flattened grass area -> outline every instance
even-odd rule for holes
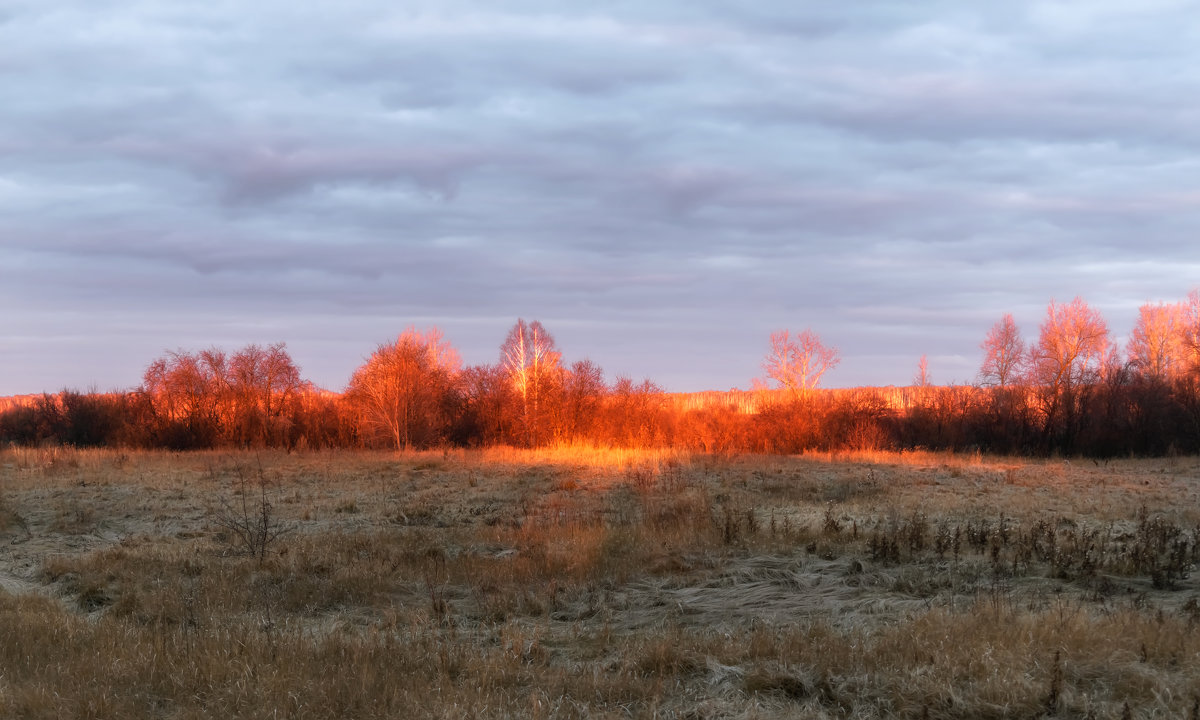
[[[418,454],[223,452],[189,454],[21,449],[0,451],[0,716],[28,718],[496,717],[861,718],[1197,717],[1200,713],[1200,460],[1080,461],[872,453],[799,457],[715,456],[568,448],[538,451],[456,451]]]

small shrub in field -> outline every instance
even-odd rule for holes
[[[234,542],[260,561],[264,561],[269,548],[276,540],[295,529],[277,518],[268,494],[269,482],[261,465],[259,465],[255,478],[250,481],[241,465],[236,468],[237,479],[235,484],[237,500],[231,500],[226,497],[221,497],[220,506],[213,514],[213,521],[232,535]]]

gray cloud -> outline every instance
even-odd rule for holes
[[[1047,301],[1081,295],[1104,310],[1116,335],[1126,334],[1141,301],[1180,298],[1197,282],[1199,68],[1192,2],[1007,3],[990,7],[874,0],[836,5],[614,2],[587,12],[532,0],[498,6],[464,0],[395,4],[356,0],[338,3],[12,2],[0,16],[0,279],[0,393],[136,384],[143,366],[165,348],[285,340],[314,381],[339,389],[364,354],[409,324],[440,324],[469,362],[490,362],[515,317],[538,318],[557,335],[569,359],[588,356],[614,373],[648,375],[673,390],[745,386],[756,374],[771,329],[811,327],[843,350],[844,364],[827,379],[836,384],[907,383],[924,353],[936,381],[971,380],[982,334],[1003,312],[1013,312],[1027,335],[1035,335]]]

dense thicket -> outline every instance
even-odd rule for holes
[[[12,404],[0,412],[0,443],[187,449],[219,447],[380,447],[403,448],[580,443],[608,446],[666,446],[705,452],[795,453],[811,450],[926,448],[1013,454],[1148,455],[1200,452],[1200,295],[1193,293],[1184,303],[1143,306],[1124,356],[1118,351],[1100,314],[1078,299],[1068,304],[1051,303],[1037,339],[1026,344],[1009,315],[997,322],[981,344],[984,356],[977,385],[822,390],[807,382],[783,382],[780,377],[812,377],[812,367],[836,364],[836,353],[806,330],[792,343],[786,334],[776,333],[763,367],[779,388],[669,395],[651,382],[620,378],[608,384],[600,368],[586,359],[566,365],[551,335],[537,322],[518,321],[502,343],[497,364],[461,367],[456,353],[437,331],[406,330],[395,342],[382,344],[353,375],[344,394],[321,391],[305,381],[283,345],[248,346],[228,356],[221,350],[169,352],[146,367],[142,387],[123,393],[84,393],[68,390]]]

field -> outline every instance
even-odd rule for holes
[[[15,449],[0,451],[0,716],[18,718],[624,717],[701,718],[1200,717],[1200,587],[1192,573],[1200,555],[1200,461],[1192,457],[1151,460],[1036,460],[918,453],[788,457],[716,456],[578,449],[458,451],[415,454],[238,452],[170,453]]]

